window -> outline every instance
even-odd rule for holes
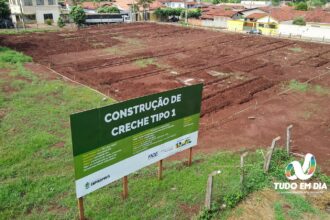
[[[44,14],[44,20],[51,19],[49,20],[53,20],[53,14]]]
[[[36,0],[37,5],[44,5],[44,0]]]
[[[275,24],[271,24],[270,23],[269,28],[274,29],[276,29],[276,25]]]
[[[54,1],[56,0],[48,0],[48,5],[54,5],[55,4]]]
[[[259,27],[264,27],[264,24],[259,24]]]
[[[32,1],[33,0],[24,0],[24,6],[33,6]]]

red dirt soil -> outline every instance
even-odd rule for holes
[[[204,83],[201,126],[199,150],[209,152],[224,148],[229,149],[253,148],[269,146],[273,137],[280,136],[285,140],[285,129],[288,124],[293,124],[293,143],[295,152],[315,154],[318,161],[326,172],[330,174],[329,162],[330,112],[329,103],[330,99],[329,95],[289,92],[282,96],[275,95],[282,90],[283,83],[293,79],[305,81],[321,74],[323,77],[310,82],[330,87],[330,45],[302,42],[266,37],[226,33],[207,30],[186,28],[177,26],[148,23],[138,23],[93,27],[73,32],[43,33],[24,35],[0,36],[0,44],[25,53],[33,57],[34,61],[47,66],[68,77],[90,86],[118,100],[123,100],[201,82]],[[247,107],[251,108],[241,113],[236,113]],[[248,119],[249,115],[256,119]]]

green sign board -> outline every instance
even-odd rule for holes
[[[115,104],[70,115],[72,137],[77,197],[79,198],[93,191],[142,168],[197,144],[200,110],[201,106],[202,84],[199,84],[138,98]]]

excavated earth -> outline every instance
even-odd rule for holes
[[[0,35],[0,44],[32,56],[34,61],[50,68],[70,78],[94,88],[119,101],[197,83],[204,83],[202,107],[199,150],[206,152],[213,152],[219,149],[241,150],[269,146],[273,138],[281,136],[280,147],[285,145],[286,126],[293,123],[292,136],[293,151],[301,153],[313,152],[325,172],[330,173],[330,140],[330,95],[326,92],[314,92],[285,91],[290,80],[307,81],[312,86],[321,86],[326,91],[330,86],[330,45],[251,35],[230,33],[150,23],[125,24],[97,26],[75,31],[69,31],[15,35]],[[176,157],[184,157],[183,153]]]

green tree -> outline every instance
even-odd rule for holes
[[[309,10],[308,9],[308,7],[307,3],[303,2],[299,2],[295,7],[296,10],[305,11]]]
[[[139,0],[137,4],[140,6],[142,6],[143,10],[144,20],[147,20],[146,10],[153,1],[154,3],[154,0]]]
[[[65,26],[65,23],[62,17],[59,17],[57,23],[58,27],[62,28],[63,27]]]
[[[280,0],[271,0],[273,6],[279,6],[280,4]]]
[[[103,6],[97,9],[98,14],[99,13],[120,13],[120,11],[117,7],[111,6]]]
[[[82,7],[80,6],[73,6],[70,12],[70,16],[77,25],[79,27],[85,22],[86,16],[86,15]]]
[[[0,18],[2,19],[9,18],[10,14],[10,10],[8,4],[6,0],[0,0]]]
[[[293,23],[294,25],[298,25],[305,26],[306,25],[306,21],[305,21],[304,17],[296,17],[295,19],[294,17]]]
[[[187,18],[199,18],[201,15],[201,9],[190,9],[192,10],[188,10]],[[185,10],[182,10],[181,15],[182,18],[186,17],[185,16]]]

